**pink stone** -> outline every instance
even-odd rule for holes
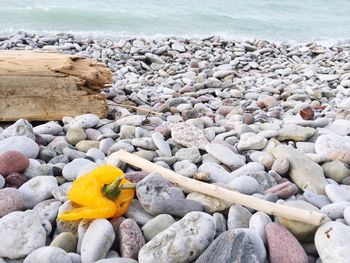
[[[4,176],[5,177],[11,173],[14,172],[22,172],[27,169],[30,163],[28,158],[26,156],[19,152],[15,151],[8,151],[0,155],[0,174]]]
[[[23,197],[22,195],[17,189],[13,188],[5,188],[0,190],[0,218],[12,212],[22,210],[23,206]]]
[[[349,164],[350,164],[350,149],[333,149],[328,152],[328,157],[332,160],[338,160],[344,163]]]
[[[127,258],[132,258],[136,260],[138,259],[138,255],[139,251],[144,244],[145,244],[145,240],[144,238],[141,230],[137,224],[133,219],[126,219],[121,222],[121,223],[118,230],[118,238],[120,249],[121,256]]]
[[[266,96],[268,97],[264,97],[262,100],[262,101],[264,104],[268,109],[278,106],[278,102],[276,98],[273,96]]]
[[[85,134],[87,135],[87,139],[89,140],[98,141],[98,137],[103,134],[98,130],[90,128],[89,128],[85,130]]]
[[[303,248],[299,242],[286,228],[281,225],[273,222],[266,225],[265,229],[266,233],[270,259],[270,263],[308,263],[308,258]]]
[[[233,106],[224,106],[226,105],[222,106],[217,110],[218,115],[219,114],[225,116],[231,112],[234,108]]]

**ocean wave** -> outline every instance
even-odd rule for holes
[[[222,0],[219,5],[217,0],[208,0],[204,2],[199,0],[180,0],[174,1],[152,0],[98,0],[62,0],[58,1],[46,0],[0,0],[0,34],[10,34],[20,30],[45,34],[52,33],[67,32],[82,37],[119,39],[128,37],[161,38],[165,36],[176,36],[186,38],[203,38],[213,35],[218,35],[225,39],[266,39],[270,41],[287,41],[306,42],[313,41],[334,43],[347,40],[350,36],[350,0],[335,0],[331,1],[317,0],[297,0],[291,1],[263,0]]]

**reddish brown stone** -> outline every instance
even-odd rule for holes
[[[313,120],[314,118],[314,112],[312,108],[311,107],[308,107],[304,108],[304,109],[300,111],[300,116],[305,120]]]
[[[119,227],[118,232],[118,238],[120,249],[121,256],[127,258],[132,258],[136,260],[138,259],[138,255],[139,251],[144,244],[145,244],[145,240],[144,238],[141,230],[137,224],[133,219],[127,219],[123,220]]]
[[[281,183],[266,190],[265,193],[272,193],[276,194],[278,198],[282,199],[286,199],[298,193],[298,188],[295,184],[288,181]]]
[[[268,247],[269,251],[270,263],[308,263],[308,258],[303,248],[296,238],[283,226],[277,223],[272,222],[266,225],[265,230],[266,231]]]
[[[11,173],[16,172],[22,172],[27,169],[30,163],[28,158],[26,156],[19,152],[15,151],[8,151],[0,155],[0,174],[4,176],[5,177]]]
[[[28,181],[29,178],[19,173],[15,172],[14,172],[10,174],[5,178],[5,180],[6,186],[9,187],[18,188],[27,181]]]

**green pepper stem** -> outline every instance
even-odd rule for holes
[[[123,178],[124,177],[120,176],[115,181],[110,184],[104,186],[103,191],[106,197],[112,200],[116,198],[117,198],[120,193],[120,184]]]
[[[104,195],[109,199],[114,200],[118,197],[122,189],[133,189],[137,186],[136,185],[135,183],[129,183],[121,185],[120,184],[123,178],[123,176],[119,176],[115,181],[110,184],[104,186],[102,192],[103,190]]]

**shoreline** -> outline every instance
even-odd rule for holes
[[[11,37],[14,37],[23,34],[40,37],[45,37],[54,38],[62,36],[72,36],[77,41],[91,40],[96,41],[126,41],[136,39],[140,39],[148,41],[162,41],[168,39],[172,39],[196,41],[214,38],[218,39],[221,41],[240,42],[249,41],[266,41],[270,43],[290,45],[293,46],[303,46],[312,43],[328,47],[350,44],[350,37],[346,38],[329,39],[324,38],[307,40],[296,40],[290,39],[278,40],[268,39],[261,37],[237,36],[221,34],[203,35],[196,35],[192,36],[188,35],[171,35],[159,34],[151,35],[133,34],[127,35],[123,32],[122,36],[118,36],[118,32],[95,33],[68,31],[35,31],[16,30],[9,32],[0,33],[0,40]]]

